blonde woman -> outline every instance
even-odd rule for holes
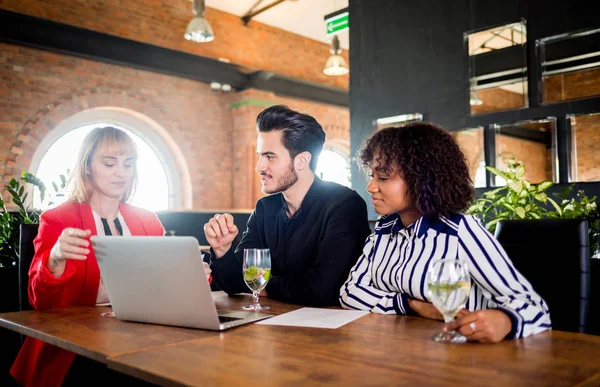
[[[29,272],[29,301],[37,311],[70,306],[91,305],[108,302],[108,297],[101,281],[99,267],[89,241],[90,236],[96,235],[151,236],[164,236],[164,228],[155,213],[126,204],[131,199],[137,183],[137,170],[136,165],[137,151],[134,142],[124,131],[111,127],[93,129],[83,141],[72,177],[73,188],[69,201],[55,208],[46,211],[41,215],[38,235],[34,241],[35,253]],[[25,342],[10,372],[20,384],[28,385],[60,386],[77,356],[73,353],[28,337]]]

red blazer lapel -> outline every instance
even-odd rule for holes
[[[119,210],[125,220],[130,231],[132,236],[145,236],[149,235],[146,228],[138,215],[135,211],[135,208],[129,205],[120,202]]]
[[[95,221],[91,207],[88,204],[80,203],[78,205],[79,209],[81,226],[79,227],[83,230],[87,230],[87,229],[91,230],[91,236],[97,235],[96,225]]]

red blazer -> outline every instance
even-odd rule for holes
[[[95,305],[99,285],[100,273],[95,255],[92,249],[85,261],[67,260],[63,277],[55,278],[46,267],[50,252],[63,230],[69,228],[90,229],[92,235],[98,235],[91,207],[86,204],[68,202],[53,209],[47,210],[41,215],[38,234],[34,241],[35,253],[29,272],[29,300],[33,307],[38,311],[71,306]],[[23,345],[11,370],[13,377],[20,383],[26,386],[60,386],[76,354],[32,338],[27,338]],[[164,228],[154,213],[125,204],[120,204],[119,209],[132,235],[137,236],[164,236]]]

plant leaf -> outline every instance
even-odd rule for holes
[[[524,219],[526,214],[525,209],[522,207],[518,207],[515,209],[515,213],[522,219]]]
[[[543,181],[543,182],[537,185],[537,191],[540,192],[544,192],[554,184],[553,182],[545,181]]]
[[[516,178],[518,178],[519,179],[523,177],[526,171],[525,167],[521,165],[521,166],[518,167],[515,173]]]
[[[59,191],[57,184],[53,181],[52,184],[54,191],[57,192]]]
[[[560,193],[555,193],[554,196],[562,200],[564,200],[568,197],[572,190],[575,184],[571,184],[563,189]]]
[[[521,181],[510,181],[512,182],[508,182],[508,187],[512,190],[518,194],[523,190],[523,185]]]
[[[7,186],[6,189],[11,195],[13,199],[20,200],[20,196],[19,196],[17,191],[14,188],[10,187]]]
[[[501,202],[501,205],[513,212],[515,212],[515,208],[511,205],[508,203],[503,202],[502,204]]]
[[[552,198],[548,198],[548,201],[552,204],[559,216],[560,217],[562,217],[563,213],[560,207]]]
[[[502,172],[495,168],[494,167],[486,166],[485,168],[492,173],[502,178],[506,181],[508,181],[511,179],[503,172]]]
[[[483,195],[487,198],[494,198],[498,193],[506,188],[506,187],[495,188],[494,190],[483,193]]]
[[[497,218],[489,222],[485,225],[486,229],[491,230],[494,228],[495,228],[495,226],[500,220],[504,220],[500,218]]]
[[[541,192],[534,195],[534,198],[539,201],[545,203],[548,201],[548,197],[546,193],[545,192]]]

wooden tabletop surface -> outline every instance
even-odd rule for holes
[[[600,337],[556,331],[544,333],[524,339],[507,341],[494,345],[471,344],[451,345],[433,342],[430,337],[441,330],[443,323],[414,317],[370,314],[338,329],[322,329],[259,325],[255,324],[234,329],[217,336],[117,357],[108,360],[109,367],[150,382],[165,385],[301,385],[450,385],[529,386],[600,385]],[[216,302],[233,309],[249,300],[235,297]],[[282,304],[268,301],[278,313]]]
[[[415,317],[368,315],[338,329],[301,328],[250,324],[222,332],[217,332],[125,322],[114,318],[100,317],[100,313],[110,308],[76,307],[46,312],[32,311],[0,314],[0,326],[40,339],[90,358],[105,362],[113,369],[160,385],[237,385],[246,384],[275,385],[399,385],[477,385],[528,386],[569,385],[600,386],[600,337],[555,331],[493,345],[468,344],[450,345],[433,342],[430,337],[442,328],[442,323]],[[217,292],[214,297],[219,309],[239,310],[242,304],[251,302],[249,296],[228,297]],[[264,299],[263,303],[272,306],[270,313],[278,314],[294,310],[299,307]]]
[[[111,307],[70,307],[42,312],[35,311],[15,312],[0,314],[0,326],[49,343],[76,353],[94,360],[106,363],[107,358],[166,345],[171,345],[200,338],[218,335],[218,332],[157,325],[126,322],[115,318],[101,317],[102,312],[111,312]],[[227,299],[226,294],[217,291],[214,295],[215,299]],[[285,312],[298,307],[286,305]]]

